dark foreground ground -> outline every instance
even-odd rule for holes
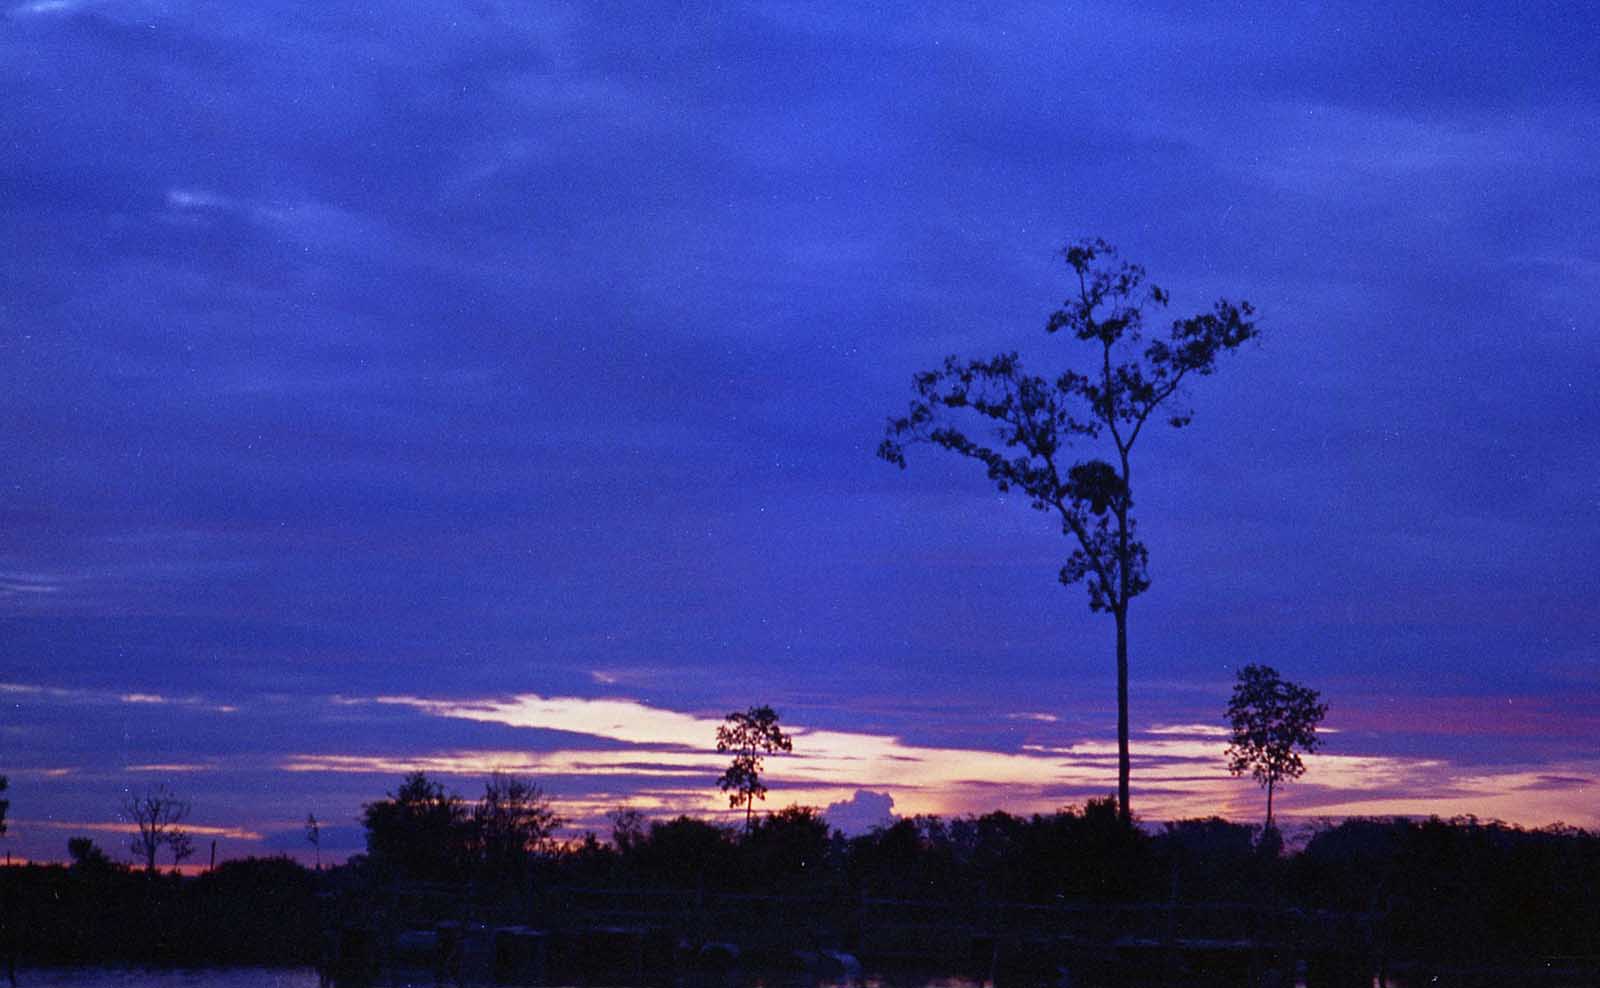
[[[913,818],[848,841],[805,810],[774,813],[745,835],[689,818],[658,822],[489,866],[466,856],[409,861],[379,854],[319,873],[282,858],[233,861],[194,878],[136,872],[91,855],[71,865],[0,868],[0,947],[21,965],[103,964],[320,966],[350,982],[384,979],[403,969],[408,979],[633,984],[724,978],[772,985],[778,978],[855,978],[864,969],[927,979],[936,973],[1011,984],[1253,984],[1366,985],[1380,972],[1394,984],[1600,985],[1600,836],[1563,827],[1534,831],[1471,820],[1354,820],[1320,829],[1294,854],[1249,827],[1218,820],[1184,821],[1154,831],[1121,827],[1112,812],[1090,807],[1026,819],[1000,814],[952,820]]]

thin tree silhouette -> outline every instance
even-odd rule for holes
[[[750,831],[755,798],[764,799],[767,791],[760,778],[764,755],[792,751],[792,739],[779,728],[778,715],[772,707],[763,705],[728,714],[723,725],[718,726],[716,734],[718,753],[734,753],[732,763],[718,780],[719,787],[729,794],[729,808],[737,807],[742,802],[746,809],[745,830]]]
[[[1129,680],[1128,614],[1131,601],[1150,587],[1147,546],[1137,538],[1130,454],[1148,423],[1160,417],[1175,428],[1189,424],[1193,411],[1174,405],[1186,380],[1214,373],[1218,358],[1258,336],[1250,303],[1221,300],[1208,312],[1173,321],[1165,337],[1144,341],[1145,311],[1167,305],[1168,293],[1146,282],[1142,266],[1114,262],[1116,250],[1100,239],[1069,245],[1062,253],[1078,289],[1047,321],[1047,333],[1065,332],[1090,346],[1094,364],[1087,374],[1069,370],[1052,379],[1025,373],[1017,353],[1002,354],[986,361],[948,357],[941,368],[914,376],[915,397],[906,416],[891,418],[877,455],[904,469],[908,444],[931,444],[980,462],[1001,492],[1015,488],[1027,495],[1034,510],[1055,514],[1074,547],[1058,576],[1063,585],[1086,583],[1091,611],[1109,613],[1114,620],[1118,721],[1118,802],[1120,819],[1130,823]],[[1092,458],[1069,464],[1067,450],[1075,443],[1102,443],[1110,439],[1110,459]]]

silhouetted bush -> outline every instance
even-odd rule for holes
[[[280,964],[291,958],[311,961],[322,921],[317,909],[315,873],[286,858],[251,858],[229,861],[191,881],[189,898],[196,912],[187,922],[197,941],[184,953],[218,963]]]
[[[1048,903],[1062,900],[1123,901],[1150,896],[1156,889],[1156,866],[1149,838],[1138,828],[1121,822],[1113,800],[1090,801],[1084,808],[1022,818],[1003,813],[946,820],[933,815],[903,819],[850,842],[847,871],[852,887],[865,894],[898,898],[979,900]]]
[[[1169,882],[1168,895],[1182,901],[1263,902],[1279,864],[1274,855],[1257,845],[1259,827],[1233,823],[1218,817],[1168,822],[1161,833],[1154,836],[1151,843],[1158,870]]]
[[[810,807],[792,806],[761,818],[738,844],[744,884],[748,890],[777,893],[806,894],[826,889],[837,882],[830,827],[817,810]]]
[[[458,882],[468,876],[470,835],[468,812],[460,797],[446,792],[443,786],[428,779],[423,772],[409,774],[399,788],[386,799],[365,805],[362,818],[371,866],[389,877],[405,880],[439,882]]]
[[[672,820],[651,822],[642,837],[622,851],[622,865],[634,880],[643,884],[676,889],[732,890],[740,885],[735,841],[731,834],[723,828],[698,818],[680,816]]]

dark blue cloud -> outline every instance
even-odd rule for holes
[[[1069,287],[1052,252],[1071,236],[1104,234],[1174,291],[1176,316],[1226,293],[1258,302],[1265,342],[1194,388],[1192,429],[1143,440],[1137,493],[1156,586],[1135,610],[1135,720],[1213,722],[1237,664],[1264,660],[1325,687],[1335,710],[1377,695],[1550,695],[1593,679],[1600,622],[1591,600],[1600,427],[1595,334],[1596,26],[1570,11],[1302,5],[1280,11],[1103,6],[970,17],[908,8],[627,11],[469,4],[362,12],[288,4],[175,7],[70,1],[11,5],[0,20],[0,253],[0,453],[0,603],[9,681],[71,689],[192,694],[249,709],[263,695],[602,695],[610,674],[630,696],[700,712],[780,700],[815,724],[1006,749],[1023,735],[1006,713],[1047,708],[1066,732],[1109,732],[1109,626],[1053,580],[1067,547],[1048,522],[959,464],[919,456],[903,475],[871,457],[885,416],[905,406],[911,373],[945,356],[1019,349],[1041,370],[1081,357],[1041,328]],[[45,720],[59,750],[167,762],[189,742],[133,711],[126,739]],[[423,747],[491,740],[435,720],[411,734],[374,720],[317,721],[316,742]],[[273,754],[287,741],[267,717],[257,745],[206,725],[207,751]],[[1575,733],[1554,721],[1539,758],[1565,758]],[[1378,734],[1363,743],[1421,753],[1429,742]],[[1491,758],[1457,737],[1437,750]]]

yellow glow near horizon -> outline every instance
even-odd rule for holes
[[[575,747],[546,752],[460,750],[410,756],[298,755],[279,764],[294,772],[401,774],[412,771],[482,777],[495,770],[568,780],[592,779],[589,793],[563,797],[563,814],[593,820],[596,807],[625,803],[646,811],[707,813],[726,810],[726,798],[709,784],[726,763],[711,747],[720,719],[667,710],[630,700],[529,696],[462,702],[387,695],[376,702],[414,707],[431,715],[588,736],[629,747],[597,749]],[[890,793],[897,813],[1044,812],[1115,791],[1115,742],[1095,740],[1059,746],[1028,745],[1011,752],[909,744],[894,736],[792,726],[796,752],[768,759],[768,782],[775,787],[773,805],[796,803],[819,806],[847,800],[858,790]],[[1307,757],[1306,779],[1279,789],[1278,807],[1285,816],[1476,814],[1536,826],[1560,820],[1593,827],[1600,818],[1581,788],[1538,788],[1542,774],[1520,766],[1491,772],[1461,770],[1440,759],[1321,753]],[[1229,777],[1221,755],[1227,731],[1213,725],[1156,725],[1138,738],[1133,751],[1136,810],[1149,821],[1216,815],[1251,820],[1261,814],[1265,798],[1251,780]],[[1600,775],[1600,764],[1561,765],[1559,773],[1580,779]],[[640,782],[624,791],[614,785],[625,776]]]

